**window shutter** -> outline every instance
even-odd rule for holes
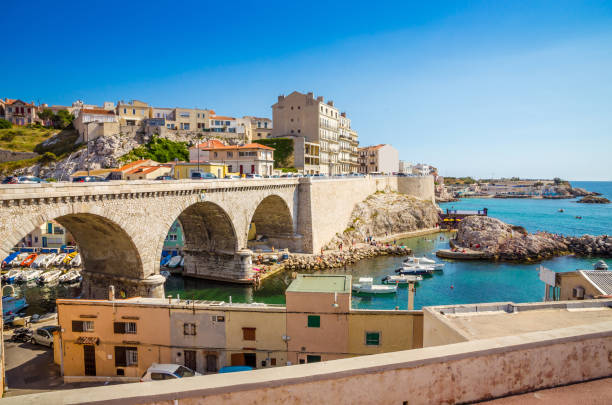
[[[117,346],[115,348],[115,366],[118,367],[123,367],[127,366],[126,355],[126,348]]]
[[[83,322],[81,321],[72,321],[72,331],[75,332],[83,332]]]
[[[125,333],[125,324],[122,322],[114,322],[114,333],[117,334],[121,334]]]

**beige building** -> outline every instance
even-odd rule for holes
[[[379,145],[364,147],[358,149],[359,153],[359,172],[363,174],[374,173],[381,173],[388,174],[397,173],[399,170],[399,152],[393,146],[386,144],[379,144]]]
[[[319,145],[319,172],[325,174],[332,175],[353,172],[357,172],[357,134],[351,127],[350,119],[336,108],[331,100],[324,102],[323,97],[319,96],[315,99],[312,92],[305,94],[295,91],[287,96],[279,95],[277,103],[273,105],[273,122],[272,137],[303,137],[306,142]],[[304,160],[295,158],[295,167],[303,171],[306,164]]]
[[[28,103],[18,99],[10,99],[6,98],[3,102],[4,116],[3,118],[15,125],[23,126],[37,122],[41,122],[37,114],[39,108],[32,102]]]
[[[137,100],[133,100],[127,103],[123,101],[118,101],[116,108],[116,113],[119,119],[120,125],[139,125],[144,122],[143,120],[150,118],[150,107],[147,103]]]
[[[119,132],[119,121],[113,110],[97,109],[82,109],[78,111],[78,115],[73,122],[74,127],[79,135],[77,142],[87,142],[102,136],[120,133]]]
[[[559,273],[553,272],[551,269],[540,268],[540,279],[546,284],[545,297],[547,301],[583,300],[607,298],[612,298],[612,271],[606,270],[581,270]]]
[[[247,142],[251,142],[253,140],[266,139],[271,135],[272,131],[272,120],[268,118],[263,118],[251,116],[244,116],[243,119],[249,124],[249,128],[247,131]]]
[[[274,169],[274,149],[267,146],[255,143],[240,145],[224,145],[216,139],[190,148],[190,162],[203,162],[220,163],[227,166],[227,171],[232,173],[247,174],[271,175]]]

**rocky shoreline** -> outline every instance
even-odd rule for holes
[[[461,259],[464,253],[466,259],[472,259],[476,257],[480,259],[510,261],[538,261],[557,256],[572,254],[582,256],[612,257],[612,238],[607,235],[594,236],[586,235],[579,237],[561,235],[544,232],[530,234],[524,228],[507,224],[495,218],[471,216],[462,221],[450,251],[441,252],[442,256],[446,255],[450,258]]]
[[[581,199],[577,201],[577,203],[596,204],[606,204],[610,203],[610,200],[604,197],[593,195],[588,195],[590,196],[586,196]]]

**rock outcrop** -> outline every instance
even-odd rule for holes
[[[326,248],[336,248],[340,242],[349,247],[354,242],[363,242],[367,236],[371,236],[375,238],[435,227],[438,220],[438,207],[431,201],[417,199],[403,194],[395,193],[377,193],[370,196],[354,207],[347,227],[342,234],[337,234]]]
[[[592,195],[588,195],[577,201],[578,203],[597,204],[605,204],[610,203],[610,200],[604,197]]]
[[[579,237],[565,236],[542,232],[530,234],[523,228],[507,224],[495,218],[478,216],[470,216],[460,223],[454,244],[458,248],[484,252],[486,257],[496,260],[523,261],[536,261],[559,255],[571,254],[590,256],[612,257],[612,239],[606,235],[596,236],[586,235]]]
[[[351,248],[347,250],[330,252],[322,255],[293,255],[283,263],[284,269],[297,270],[320,270],[334,268],[339,268],[356,263],[361,260],[375,257],[383,255],[397,255],[406,256],[412,253],[411,249],[403,246],[366,246],[358,248]]]

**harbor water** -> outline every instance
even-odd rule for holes
[[[415,297],[415,310],[423,306],[503,301],[524,302],[542,301],[544,294],[544,284],[539,280],[538,269],[541,264],[557,272],[573,271],[577,269],[590,269],[599,258],[584,258],[565,256],[534,264],[474,261],[445,261],[444,271],[425,279],[418,284]],[[576,199],[566,200],[492,199],[464,199],[457,202],[441,204],[441,208],[472,209],[487,207],[491,216],[512,224],[524,226],[530,233],[540,230],[571,235],[593,234],[612,234],[612,204],[577,204]],[[286,272],[264,280],[260,288],[172,276],[166,281],[166,294],[187,299],[212,300],[242,302],[258,302],[284,305],[285,299],[284,293],[291,280],[290,272]],[[384,256],[362,261],[346,268],[320,272],[327,274],[351,274],[354,280],[364,276],[373,276],[376,283],[402,265],[402,257]],[[78,296],[78,290],[59,286],[56,290],[51,287],[36,287],[24,290],[30,306],[28,313],[53,309],[53,298]],[[407,288],[399,287],[396,295],[372,296],[353,295],[353,307],[364,309],[407,309]],[[397,241],[413,249],[415,255],[433,258],[436,250],[449,247],[448,242],[451,233],[441,233]],[[612,182],[572,182],[573,186],[602,193],[607,198],[612,199]],[[612,266],[612,260],[607,261]]]

